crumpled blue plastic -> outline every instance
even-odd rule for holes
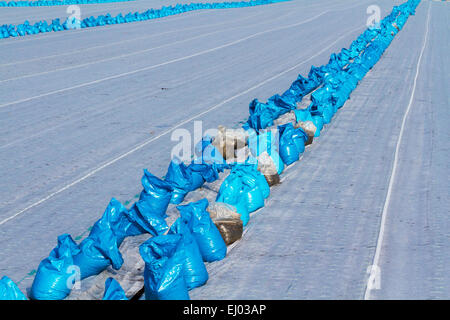
[[[198,201],[190,203],[186,205],[177,206],[181,216],[181,218],[188,226],[199,248],[203,261],[210,262],[221,260],[226,256],[227,248],[225,243],[219,231],[211,219],[209,214],[206,210],[209,204],[207,199],[202,199]]]
[[[184,253],[178,251],[183,250],[182,243],[182,235],[178,234],[169,234],[151,238],[141,245],[139,249],[141,256],[145,263],[144,277],[145,295],[146,300],[189,300],[189,295],[183,272],[183,259]]]
[[[154,236],[164,234],[169,228],[165,219],[161,215],[153,213],[152,209],[147,202],[140,200],[135,202],[131,208],[126,213],[127,218],[134,223],[131,225],[133,228],[128,229],[126,233],[127,236],[131,236],[138,235],[142,234],[146,232]]]
[[[278,137],[279,135],[270,130],[266,131],[262,131],[258,134],[254,129],[247,130],[248,134],[248,146],[253,158],[260,156],[263,152],[267,152],[267,153],[271,158],[275,165],[277,169],[277,173],[280,174],[284,171],[284,164],[279,154],[278,149],[279,151]],[[255,161],[251,159],[248,163],[258,164],[256,160]]]
[[[205,182],[210,183],[218,179],[219,175],[219,170],[216,164],[210,164],[196,163],[192,162],[187,168],[188,173],[192,176],[193,183],[192,184],[192,189],[194,190],[201,187]]]
[[[280,133],[280,155],[283,161],[287,166],[298,160],[301,153],[303,153],[305,148],[305,143],[308,138],[306,133],[300,128],[296,129],[293,127],[292,123],[286,123],[288,124],[277,126]]]
[[[204,285],[207,281],[209,276],[200,251],[199,247],[186,222],[180,218],[178,218],[171,227],[168,234],[180,234],[182,237],[180,245],[181,249],[177,252],[185,254],[182,258],[183,262],[183,274],[188,290]]]
[[[58,244],[50,253],[48,257],[41,261],[34,279],[30,292],[30,298],[34,300],[61,300],[68,296],[73,286],[75,281],[79,279],[79,275],[77,273],[77,268],[74,268],[74,257],[80,250],[69,234],[63,234],[58,237]]]
[[[194,184],[192,173],[188,171],[186,166],[183,162],[176,158],[174,158],[170,163],[167,172],[165,176],[165,181],[169,183],[173,189],[172,195],[170,203],[177,204],[181,203],[186,195],[188,193],[193,190]]]
[[[212,143],[213,138],[209,135],[205,135],[195,146],[195,154],[198,156],[194,159],[194,163],[199,164],[207,164],[212,165],[214,164],[216,169],[220,172],[231,167],[227,164],[223,157],[221,153]]]
[[[144,201],[153,213],[159,215],[164,218],[167,218],[166,212],[172,196],[173,189],[171,184],[157,177],[152,174],[146,169],[144,169],[144,174],[141,180],[142,185],[144,189],[141,193],[139,200]]]
[[[15,283],[8,277],[7,276],[3,276],[0,280],[0,300],[27,300],[26,296],[22,293]]]
[[[105,288],[104,295],[102,300],[128,300],[123,289],[120,285],[114,278],[110,277],[105,281]]]
[[[127,217],[127,210],[118,201],[113,198],[100,219],[93,226],[88,237],[81,242],[80,247],[81,252],[74,256],[74,263],[80,267],[81,279],[98,274],[111,265],[114,269],[119,270],[123,263],[123,259],[119,249],[121,243],[128,234],[125,232],[129,232],[129,235],[134,235],[136,230],[129,230],[122,226],[131,224]]]
[[[236,210],[241,216],[244,226],[249,222],[249,213],[250,213],[264,206],[264,200],[270,195],[270,188],[267,181],[261,173],[256,170],[256,166],[247,164],[237,164],[232,169],[228,177],[223,182],[219,190],[216,200],[216,202],[222,202],[234,206]]]

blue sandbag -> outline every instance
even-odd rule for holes
[[[282,114],[278,114],[281,110],[276,106],[272,103],[265,104],[260,102],[255,98],[249,105],[249,111],[250,115],[247,122],[250,127],[257,131],[261,130],[273,125],[273,120],[277,118]]]
[[[213,182],[219,178],[219,169],[216,164],[204,164],[192,162],[187,168],[193,177],[193,183],[194,189],[198,188],[205,182],[209,183]]]
[[[188,290],[183,273],[183,252],[179,253],[178,251],[183,249],[181,245],[182,239],[182,235],[178,234],[169,234],[151,238],[141,245],[139,249],[141,256],[145,263],[144,277],[145,293],[146,300],[189,300],[189,295]]]
[[[27,300],[26,296],[22,293],[15,283],[8,277],[4,275],[0,281],[0,300]]]
[[[197,243],[188,226],[187,223],[180,218],[178,218],[171,227],[168,234],[178,234],[182,235],[181,245],[182,249],[179,251],[184,253],[183,274],[188,290],[204,285],[208,279],[208,273],[205,265],[203,261],[201,253]]]
[[[74,257],[80,250],[69,234],[64,234],[58,237],[58,244],[51,252],[48,258],[44,259],[40,263],[31,288],[30,294],[30,298],[34,300],[62,300],[68,296],[74,284],[74,281],[79,279],[79,275],[76,274],[77,270],[74,266]]]
[[[229,168],[229,166],[224,159],[221,153],[212,143],[212,137],[208,136],[204,136],[201,141],[198,142],[195,147],[195,152],[198,157],[194,161],[194,163],[199,164],[214,164],[220,173],[225,169]]]
[[[245,174],[240,175],[241,180],[244,186],[243,190],[242,195],[243,200],[247,207],[248,213],[253,212],[264,206],[264,200],[269,196],[270,192],[270,188],[264,176],[257,171],[255,167],[251,166],[242,166],[239,168],[241,172],[245,172]]]
[[[173,189],[170,183],[160,179],[153,175],[146,169],[144,169],[144,174],[141,180],[144,190],[141,192],[139,200],[145,201],[150,208],[153,213],[159,215],[164,218],[167,217],[166,212],[168,206],[170,202],[172,195]]]
[[[293,111],[296,117],[296,122],[299,122],[312,121],[312,117],[310,111],[307,109],[297,109]]]
[[[141,221],[136,221],[133,216],[129,214],[127,209],[117,200],[114,198],[112,198],[109,203],[102,216],[94,225],[92,231],[91,229],[91,234],[97,232],[94,230],[101,229],[110,229],[114,235],[118,239],[116,240],[119,247],[125,237],[132,236],[140,234],[145,233],[145,226]],[[140,226],[139,223],[142,223],[144,226]]]
[[[105,282],[105,288],[104,295],[102,300],[128,300],[123,289],[120,285],[114,278],[110,277]]]
[[[228,204],[235,207],[237,213],[239,213],[244,226],[248,225],[249,217],[249,211],[247,206],[248,202],[245,198],[244,200],[242,195],[244,187],[242,182],[239,176],[230,174],[222,183],[217,196],[216,202],[220,202]],[[259,197],[259,202],[261,202],[261,197]],[[252,200],[255,202],[255,199]]]
[[[290,99],[284,98],[284,97],[277,94],[268,99],[268,103],[272,103],[279,108],[279,110],[277,114],[277,118],[283,114],[290,112],[292,110],[296,109],[296,103]]]
[[[74,263],[80,267],[81,279],[100,273],[110,265],[117,270],[123,265],[123,259],[119,247],[126,234],[124,232],[126,229],[119,227],[126,218],[123,209],[126,213],[126,209],[118,205],[118,201],[113,198],[102,216],[94,225],[88,237],[81,242],[80,247],[81,252],[74,257]]]
[[[79,266],[82,280],[91,276],[99,274],[112,264],[112,259],[117,260],[115,263],[115,269],[118,270],[122,264],[123,260],[121,256],[118,248],[110,251],[113,252],[113,257],[108,256],[109,253],[102,250],[101,249],[102,246],[107,247],[106,243],[117,241],[115,237],[113,239],[109,238],[99,242],[99,241],[92,238],[88,237],[81,242],[80,247],[81,252],[74,257],[74,264]],[[116,253],[114,251],[118,251]]]
[[[209,214],[206,210],[209,204],[207,199],[201,199],[201,200],[177,207],[180,213],[182,220],[186,222],[199,247],[203,260],[207,262],[211,262],[221,260],[226,256],[227,248],[225,243],[219,231],[211,219]]]
[[[135,202],[131,209],[126,212],[128,219],[133,222],[132,227],[127,230],[126,235],[129,236],[139,235],[146,232],[154,236],[164,234],[169,228],[164,218],[157,214],[153,213],[148,203],[144,201],[140,200]]]
[[[300,75],[299,75],[297,79],[293,82],[288,90],[284,93],[283,93],[282,97],[289,99],[289,98],[296,101],[296,102],[300,102],[304,96],[311,92],[315,87],[315,83],[312,82]]]
[[[264,199],[268,197],[270,193],[269,185],[263,175],[258,171],[254,165],[240,164],[233,167],[230,174],[223,182],[219,190],[216,200],[216,202],[222,202],[234,206],[236,210],[241,216],[244,226],[249,222],[249,213],[255,211],[264,206]]]
[[[187,171],[187,167],[183,162],[176,158],[174,158],[170,163],[167,172],[165,176],[165,181],[169,183],[173,187],[172,197],[169,203],[177,204],[181,203],[184,199],[185,195],[189,192],[193,190],[193,178],[191,174]]]
[[[299,160],[300,152],[298,149],[297,144],[294,142],[293,137],[295,130],[292,124],[293,123],[289,123],[284,125],[278,126],[278,129],[280,133],[280,154],[281,158],[286,165],[289,165]]]
[[[301,154],[304,152],[305,148],[305,144],[308,140],[308,136],[306,132],[301,128],[297,128],[299,129],[295,129],[294,133],[292,136],[292,138],[297,147],[300,154]]]

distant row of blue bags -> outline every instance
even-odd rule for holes
[[[279,2],[292,1],[290,0],[256,0],[252,1],[230,2],[207,3],[178,4],[174,6],[163,7],[160,9],[150,9],[144,12],[130,12],[124,15],[121,13],[114,17],[110,13],[96,17],[91,16],[80,21],[73,17],[67,18],[62,24],[60,19],[53,19],[50,24],[46,21],[40,21],[32,24],[27,20],[22,24],[15,26],[16,25],[7,24],[0,26],[0,39],[5,38],[22,36],[40,33],[53,32],[72,29],[93,27],[134,22],[155,19],[178,14],[190,11],[209,9],[222,9],[247,7],[270,4]]]
[[[39,0],[37,1],[0,1],[0,7],[28,7],[51,6],[74,5],[81,4],[97,4],[106,3],[119,2],[123,2],[136,1],[134,0]]]

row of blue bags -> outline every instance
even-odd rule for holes
[[[76,281],[98,274],[110,266],[117,270],[123,265],[123,259],[119,248],[125,237],[148,233],[156,236],[166,232],[168,228],[163,215],[151,211],[149,204],[153,202],[137,201],[129,211],[120,202],[113,198],[101,218],[93,226],[88,237],[83,240],[78,246],[68,233],[58,237],[58,245],[52,251],[49,256],[40,263],[30,291],[30,298],[38,300],[57,300],[64,299],[70,292]]]
[[[0,7],[28,7],[51,6],[70,5],[87,4],[99,4],[104,3],[123,2],[136,1],[134,0],[40,0],[36,1],[0,1]]]
[[[174,6],[163,7],[160,9],[150,9],[144,12],[128,13],[124,15],[121,13],[114,17],[109,14],[86,18],[80,21],[77,20],[72,17],[61,23],[59,19],[53,19],[51,25],[44,21],[37,22],[33,25],[26,21],[22,24],[16,26],[11,24],[0,26],[0,39],[3,38],[22,36],[33,34],[72,29],[76,26],[82,28],[94,27],[107,25],[118,24],[149,20],[184,13],[189,11],[209,9],[223,9],[248,7],[283,2],[292,0],[256,0],[252,1],[230,2],[207,3],[178,4]]]
[[[207,199],[203,199],[196,202],[176,207],[180,211],[180,216],[171,227],[168,234],[152,237],[140,246],[140,253],[145,263],[144,279],[145,289],[145,299],[150,300],[189,300],[189,295],[188,291],[205,284],[209,277],[204,262],[211,262],[221,260],[226,256],[227,248],[223,239],[206,210],[208,203]]]

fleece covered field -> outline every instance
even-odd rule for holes
[[[39,263],[55,247],[58,234],[70,233],[77,242],[85,237],[113,196],[126,205],[135,201],[142,188],[139,182],[144,168],[161,177],[166,173],[173,146],[170,135],[177,127],[193,131],[194,121],[201,121],[204,130],[222,125],[237,129],[248,119],[248,103],[254,98],[264,101],[274,94],[284,92],[299,74],[307,75],[311,67],[326,64],[331,54],[347,46],[366,29],[367,7],[373,4],[380,6],[382,18],[403,1],[297,0],[253,7],[194,11],[147,21],[0,39],[0,276],[8,275],[24,293],[28,291]],[[252,216],[241,240],[230,249],[225,259],[208,265],[209,279],[207,284],[190,292],[191,299],[450,299],[450,205],[449,196],[450,118],[448,89],[449,79],[449,3],[423,0],[378,62],[353,91],[350,98],[296,164],[283,173],[281,184],[272,188],[265,207]],[[66,6],[0,8],[0,24],[17,24],[67,17]],[[134,12],[174,4],[180,1],[138,0],[126,2],[81,5],[81,17]],[[379,266],[380,288],[367,292],[367,283],[373,262]]]

